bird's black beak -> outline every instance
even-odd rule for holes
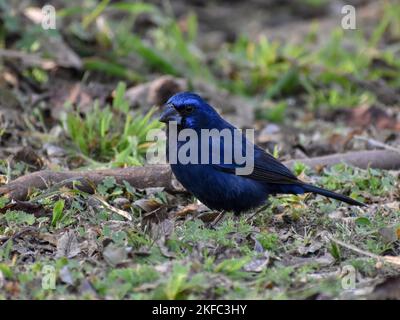
[[[182,123],[181,122],[182,119],[180,115],[172,105],[168,104],[165,107],[165,109],[161,115],[159,119],[160,122],[167,123],[169,122],[176,121],[178,125]]]

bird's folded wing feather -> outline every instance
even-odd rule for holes
[[[271,155],[266,152],[257,146],[255,146],[254,153],[254,168],[251,174],[245,176],[252,179],[264,181],[268,183],[277,184],[296,184],[300,183],[296,176],[286,167]],[[234,163],[232,164],[214,164],[213,166],[217,169],[227,173],[236,174],[236,169],[245,166]]]

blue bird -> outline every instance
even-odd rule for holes
[[[236,214],[250,210],[265,204],[269,195],[284,194],[294,194],[315,193],[353,205],[364,206],[364,204],[346,196],[315,186],[306,183],[300,180],[286,167],[271,155],[249,141],[242,134],[239,142],[232,142],[220,136],[217,140],[207,137],[208,140],[201,144],[201,133],[203,129],[234,132],[236,128],[221,117],[214,108],[205,102],[199,95],[189,92],[177,93],[169,99],[159,120],[167,124],[176,123],[177,133],[183,132],[184,129],[190,129],[198,135],[198,142],[193,156],[196,161],[189,163],[179,157],[179,152],[182,151],[189,138],[179,139],[175,134],[173,137],[167,125],[167,155],[172,170],[177,179],[184,187],[209,208],[222,211],[232,211]],[[254,148],[252,153],[254,166],[252,172],[246,175],[238,174],[237,169],[244,166],[236,161],[228,161],[228,157],[224,157],[224,152],[229,148],[232,155],[236,147],[241,146],[243,151],[249,145]],[[201,162],[201,154],[207,151],[208,157],[208,163]],[[220,161],[215,164],[210,157],[220,154]],[[201,150],[202,145],[208,146],[208,150]],[[176,161],[171,162],[171,155],[175,156]],[[184,154],[188,154],[186,146]],[[172,150],[171,145],[177,146]]]

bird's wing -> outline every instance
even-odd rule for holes
[[[264,181],[268,183],[275,184],[297,184],[302,182],[285,166],[271,155],[263,150],[257,146],[255,146],[254,153],[254,169],[250,174],[244,176],[257,180]],[[243,167],[245,165],[239,165],[235,163],[231,164],[214,164],[213,166],[217,169],[227,173],[236,174],[236,169]]]
[[[254,168],[251,174],[246,176],[252,179],[263,181],[273,184],[297,184],[302,183],[290,170],[274,157],[256,145],[247,140],[245,136],[242,136],[242,139],[238,141],[234,139],[232,147],[234,151],[239,145],[242,150],[246,150],[246,146],[250,146],[254,148]],[[234,162],[230,164],[222,163],[213,165],[216,169],[227,173],[236,174],[236,169],[244,166]],[[223,150],[226,150],[226,145],[222,139],[215,144],[210,139],[209,143],[212,155],[220,153],[222,157]],[[222,119],[221,120],[219,129],[227,128],[232,131],[237,129],[226,121]],[[215,149],[219,143],[219,149]]]

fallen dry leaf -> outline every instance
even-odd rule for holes
[[[387,243],[391,243],[398,240],[399,238],[398,234],[400,229],[394,226],[390,226],[388,227],[384,227],[379,229],[378,231],[383,241]]]
[[[145,211],[147,213],[152,212],[157,209],[159,209],[162,205],[163,204],[153,198],[148,198],[150,199],[140,199],[134,202],[133,204]]]
[[[324,244],[322,242],[316,241],[312,241],[311,244],[304,246],[302,245],[297,248],[297,251],[302,255],[306,255],[312,253],[314,253],[323,247]]]
[[[81,251],[79,245],[75,232],[71,230],[72,231],[66,231],[59,239],[57,243],[57,249],[56,256],[57,258],[62,257],[72,258],[78,255]]]
[[[119,246],[112,243],[111,243],[107,245],[103,251],[103,256],[106,262],[111,265],[115,266],[124,262],[127,258],[127,252],[125,247]]]
[[[258,255],[260,256],[254,258],[248,263],[244,266],[244,270],[248,272],[262,272],[267,266],[270,260],[270,256],[267,250],[262,255]]]
[[[206,206],[200,203],[192,203],[188,205],[187,205],[182,208],[179,209],[175,214],[176,217],[184,217],[190,214],[203,212],[209,210]]]
[[[69,285],[74,285],[74,281],[70,271],[67,265],[63,266],[65,267],[62,267],[59,273],[59,278],[60,276],[61,281]]]

